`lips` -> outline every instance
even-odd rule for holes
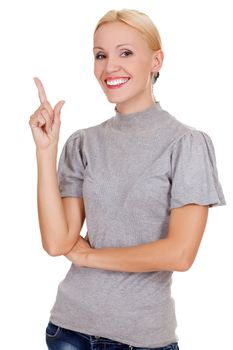
[[[106,85],[109,89],[114,89],[119,88],[123,86],[128,83],[128,82],[130,79],[130,77],[108,77],[108,78],[104,80]],[[118,84],[119,85],[109,85],[107,84],[107,80],[116,80],[119,79],[129,79],[126,82]]]

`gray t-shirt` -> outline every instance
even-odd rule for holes
[[[69,136],[62,150],[58,166],[59,191],[62,197],[84,197],[86,220],[89,242],[93,248],[132,246],[157,240],[166,236],[171,209],[190,203],[194,203],[211,207],[225,205],[225,199],[218,177],[214,147],[211,138],[204,132],[183,123],[169,113],[158,102],[142,111],[125,115],[115,110],[114,116],[97,125],[76,131]],[[72,264],[65,278],[60,282],[55,303],[51,311],[50,321],[64,328],[108,338],[137,347],[162,347],[179,340],[175,330],[177,326],[174,301],[171,295],[172,271],[138,272],[124,272],[76,266]]]

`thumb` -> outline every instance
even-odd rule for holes
[[[60,123],[60,115],[61,109],[63,106],[65,102],[66,101],[60,101],[55,105],[54,110],[54,123]]]

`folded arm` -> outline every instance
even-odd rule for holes
[[[163,270],[168,271],[185,271],[189,269],[193,263],[197,253],[206,225],[208,216],[208,205],[203,206],[195,204],[189,204],[181,207],[172,209],[169,222],[168,233],[166,238],[134,246],[114,248],[101,248],[91,249],[88,253],[85,262],[86,267],[105,269],[114,271],[131,272],[142,272],[159,271]]]

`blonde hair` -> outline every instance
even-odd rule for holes
[[[120,10],[111,10],[106,13],[101,17],[96,26],[94,30],[94,35],[99,26],[105,23],[109,23],[119,21],[123,22],[136,29],[143,35],[149,46],[152,51],[156,51],[162,49],[162,45],[161,38],[159,32],[157,28],[148,15],[144,13],[137,10],[124,8]],[[154,74],[153,85],[159,76],[159,72]]]

